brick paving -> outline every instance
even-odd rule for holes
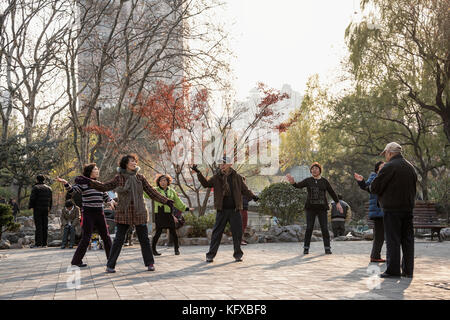
[[[181,255],[175,256],[172,248],[158,247],[163,256],[156,257],[156,272],[148,272],[144,267],[139,244],[129,247],[124,247],[118,261],[115,274],[105,274],[106,257],[103,251],[88,251],[84,260],[89,266],[80,270],[80,288],[68,288],[67,281],[75,277],[76,272],[67,272],[74,250],[54,248],[7,250],[0,251],[0,300],[108,300],[112,299],[155,300],[235,300],[285,300],[366,299],[373,300],[450,299],[450,290],[429,285],[450,282],[450,242],[432,242],[420,240],[416,241],[415,274],[413,279],[380,279],[373,274],[385,271],[385,264],[370,264],[368,258],[372,242],[332,242],[333,255],[324,255],[323,244],[319,242],[312,243],[309,255],[303,256],[299,243],[280,243],[244,245],[244,262],[234,262],[231,245],[222,245],[213,263],[205,263],[206,246],[191,246],[181,247]]]

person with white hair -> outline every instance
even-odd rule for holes
[[[413,209],[415,205],[417,176],[414,167],[402,156],[402,148],[397,142],[392,142],[387,144],[381,154],[385,156],[386,162],[370,185],[369,190],[372,194],[377,194],[379,203],[384,213],[384,224],[386,240],[387,256],[387,270],[379,277],[386,278],[405,276],[403,277],[413,278],[414,258],[414,240],[413,217]],[[400,247],[402,249],[403,257],[400,265]]]

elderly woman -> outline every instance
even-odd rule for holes
[[[381,259],[381,253],[382,247],[384,243],[384,222],[383,220],[384,214],[382,210],[378,205],[378,196],[375,194],[370,194],[369,197],[369,214],[368,212],[369,219],[373,220],[374,224],[374,236],[371,254],[370,259],[371,262],[385,262],[385,259]],[[354,172],[354,177],[358,184],[360,188],[366,191],[369,191],[368,188],[372,182],[377,176],[379,172],[384,166],[384,161],[380,161],[375,164],[374,172],[371,173],[367,181],[364,181],[364,177]]]
[[[162,255],[156,251],[156,246],[163,229],[168,228],[173,239],[174,243],[175,255],[180,255],[179,249],[178,236],[176,232],[175,221],[175,217],[173,216],[171,208],[159,202],[155,201],[154,204],[156,231],[152,241],[152,250],[154,255]],[[175,208],[181,211],[191,211],[195,209],[187,207],[179,198],[177,193],[174,189],[169,187],[173,179],[168,175],[157,175],[155,182],[157,186],[156,190],[160,193],[168,198],[173,200]]]
[[[117,227],[117,231],[108,261],[106,271],[114,274],[116,262],[119,256],[124,243],[125,237],[130,225],[134,225],[141,246],[141,250],[145,265],[148,271],[154,271],[154,259],[150,245],[147,226],[148,218],[148,213],[144,201],[143,193],[144,191],[154,200],[172,207],[174,202],[156,191],[148,182],[144,176],[138,173],[140,169],[137,165],[138,158],[135,154],[123,156],[117,169],[117,174],[111,181],[104,183],[95,180],[91,180],[89,185],[94,188],[100,191],[107,191],[115,189],[118,195],[118,203],[116,208],[115,219]]]

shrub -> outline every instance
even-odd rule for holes
[[[193,228],[192,232],[187,236],[194,237],[206,237],[206,230],[211,228],[214,226],[215,220],[215,214],[212,213],[203,215],[204,216],[197,216],[196,214],[192,213],[188,213],[183,215],[186,221],[186,225],[191,225]]]
[[[12,214],[12,210],[10,206],[6,204],[0,204],[0,238],[1,240],[1,236],[4,231],[16,231],[20,228],[20,224],[14,222],[14,217]]]
[[[286,182],[281,182],[272,184],[263,190],[260,195],[260,214],[264,214],[274,216],[278,218],[281,225],[289,225],[303,217],[304,209],[304,205],[306,201],[306,196],[305,192],[292,186],[292,185]]]

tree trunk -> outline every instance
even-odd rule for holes
[[[208,201],[211,192],[211,188],[207,188],[206,194],[202,204],[199,209],[199,216],[201,216],[205,215]],[[200,203],[200,195],[201,194],[197,193],[198,200]]]

